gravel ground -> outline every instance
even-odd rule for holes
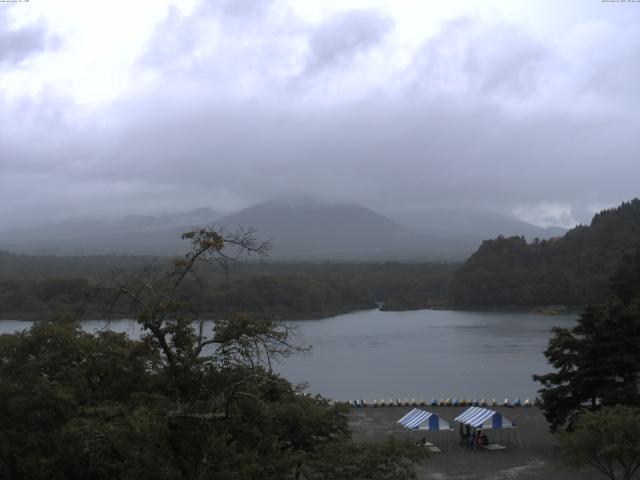
[[[427,435],[427,439],[442,449],[440,453],[432,453],[428,459],[418,467],[419,478],[425,480],[509,480],[513,479],[576,480],[593,480],[605,478],[594,470],[588,469],[573,471],[563,466],[554,455],[554,439],[548,431],[548,426],[540,409],[536,407],[508,408],[497,407],[493,408],[517,424],[517,435],[513,430],[508,434],[485,430],[491,442],[508,446],[506,450],[491,451],[470,449],[460,443],[457,429],[448,435],[443,433]],[[418,432],[404,433],[396,422],[413,407],[394,407],[374,408],[354,409],[348,414],[354,440],[372,441],[381,440],[393,435],[397,438],[414,438],[418,440],[425,436]],[[419,407],[436,413],[451,424],[454,429],[459,425],[452,421],[465,407]]]

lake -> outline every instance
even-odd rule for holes
[[[424,310],[404,312],[387,312],[368,310],[317,320],[293,321],[303,342],[312,345],[312,351],[305,355],[297,355],[273,367],[293,383],[309,382],[309,391],[339,400],[358,399],[425,398],[476,398],[497,399],[534,398],[539,387],[531,378],[532,373],[547,373],[551,369],[543,355],[553,326],[570,327],[575,324],[578,315],[547,316],[528,313],[498,312],[475,312]],[[0,333],[28,328],[28,322],[0,321]],[[137,332],[129,321],[112,322],[112,329],[136,336]],[[90,321],[83,324],[86,331],[94,331],[105,327],[104,321]]]
[[[374,310],[353,313],[315,321],[296,322],[303,340],[314,347],[309,356],[289,359],[277,369],[292,382],[307,381],[311,390],[336,399],[387,399],[401,397],[423,399],[455,397],[497,399],[534,398],[539,387],[530,376],[535,373],[547,373],[550,369],[543,354],[553,326],[570,327],[576,323],[577,315],[547,316],[525,313],[444,311],[426,310],[403,312],[385,312]]]

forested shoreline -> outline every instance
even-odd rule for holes
[[[522,237],[498,238],[485,241],[475,253],[457,269],[452,279],[449,295],[451,304],[457,308],[482,308],[505,307],[528,308],[558,306],[582,307],[590,303],[604,302],[609,292],[609,279],[615,272],[624,255],[633,255],[640,245],[640,199],[622,203],[619,207],[599,212],[593,218],[590,225],[578,225],[562,237],[550,240],[536,240],[529,243]]]
[[[522,237],[498,238],[485,241],[465,263],[325,263],[301,262],[279,263],[265,261],[236,264],[226,272],[204,265],[197,279],[183,284],[184,293],[204,317],[217,318],[240,313],[278,319],[304,319],[321,318],[379,306],[384,310],[397,311],[436,308],[494,310],[517,309],[553,314],[581,308],[590,303],[603,301],[608,296],[608,281],[622,257],[634,253],[640,242],[640,200],[636,199],[596,214],[589,226],[577,226],[559,239],[528,242]],[[162,269],[169,260],[163,257],[137,256],[81,256],[69,257],[16,255],[0,251],[0,319],[30,320],[49,318],[61,313],[79,319],[123,316],[127,311],[111,306],[106,288],[144,272]]]
[[[326,263],[245,263],[236,265],[226,274],[211,268],[204,268],[197,280],[191,279],[181,287],[203,316],[217,318],[240,313],[277,319],[306,319],[321,318],[363,309],[372,309],[383,303],[383,309],[398,310],[439,307],[447,304],[448,284],[457,264],[430,263],[416,264],[392,263],[366,264]],[[80,319],[89,319],[126,316],[129,310],[111,304],[112,294],[107,287],[125,278],[133,277],[147,265],[154,268],[166,263],[166,259],[141,257],[33,257],[4,254],[0,256],[0,319],[29,320],[48,318],[61,314]],[[20,275],[13,276],[16,269],[21,269]]]

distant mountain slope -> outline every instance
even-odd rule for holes
[[[131,216],[113,219],[75,219],[62,222],[45,224],[23,229],[0,233],[0,248],[18,253],[67,255],[84,254],[134,254],[157,255],[174,254],[185,250],[186,244],[180,238],[181,233],[196,225],[212,224],[220,215],[210,208],[201,208],[185,213],[150,216]]]
[[[204,208],[175,215],[135,216],[109,220],[77,219],[0,233],[0,249],[28,254],[85,255],[120,254],[145,255],[172,255],[184,252],[187,246],[180,238],[181,234],[194,226],[225,226],[230,232],[240,227],[254,229],[258,240],[272,240],[271,257],[276,260],[351,261],[459,261],[471,254],[488,234],[511,233],[543,237],[562,232],[550,232],[535,226],[484,212],[443,211],[427,214],[398,216],[406,221],[403,225],[363,206],[352,204],[329,204],[302,197],[286,197],[257,204],[221,219],[212,209]]]
[[[337,205],[329,205],[306,199],[287,198],[258,204],[221,219],[216,223],[231,230],[241,226],[251,226],[260,239],[271,239],[273,257],[338,259],[358,257],[363,258],[406,251],[408,232],[401,226],[365,207],[347,204]]]
[[[589,226],[579,226],[567,232],[566,236],[554,240],[529,243],[518,237],[507,238],[501,237],[483,242],[479,249],[456,271],[451,286],[451,297],[454,305],[468,307],[569,305],[577,306],[604,301],[607,293],[608,280],[624,255],[635,253],[640,246],[640,200],[636,199],[612,209],[603,211],[595,215]]]
[[[389,218],[408,229],[434,237],[456,239],[477,242],[476,246],[488,238],[494,238],[500,235],[507,237],[514,236],[523,236],[531,241],[535,238],[546,239],[564,235],[567,231],[560,227],[543,228],[508,216],[489,211],[466,209],[432,209],[430,210],[402,212],[388,214]]]

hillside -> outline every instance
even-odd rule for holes
[[[507,215],[485,210],[463,209],[431,209],[425,210],[397,212],[388,214],[389,218],[401,225],[411,230],[434,238],[455,239],[473,244],[473,251],[487,238],[494,238],[500,235],[507,237],[514,236],[524,236],[527,240],[546,239],[564,235],[567,231],[560,227],[551,227],[543,228]]]
[[[221,215],[209,208],[200,208],[192,211],[174,214],[141,216],[129,216],[121,218],[105,219],[83,218],[39,225],[27,228],[0,233],[0,249],[18,253],[35,254],[81,255],[122,254],[149,255],[173,255],[185,249],[185,243],[180,239],[181,234],[196,225],[210,225]]]
[[[590,225],[574,227],[559,239],[527,243],[523,237],[501,237],[483,242],[479,249],[455,271],[451,286],[451,300],[454,305],[460,307],[542,306],[555,305],[579,306],[602,301],[606,298],[609,278],[615,271],[618,263],[624,255],[633,254],[640,245],[640,200],[634,199],[613,209],[605,210],[595,215]]]
[[[219,220],[217,224],[233,229],[240,225],[253,227],[260,238],[271,238],[273,246],[271,256],[277,259],[298,260],[385,261],[393,260],[416,261],[432,260],[441,261],[459,261],[469,256],[487,236],[512,233],[532,237],[548,238],[565,232],[560,228],[544,229],[512,218],[489,212],[466,212],[459,210],[434,210],[419,212],[398,212],[388,215],[382,215],[363,206],[352,204],[327,204],[302,197],[288,197],[261,203]]]
[[[479,246],[483,239],[499,235],[523,235],[528,238],[546,238],[564,233],[560,228],[545,229],[494,212],[453,210],[431,210],[416,212],[397,212],[390,218],[366,207],[354,204],[330,204],[304,197],[290,196],[257,204],[225,217],[208,208],[170,215],[153,215],[106,219],[74,219],[0,233],[0,250],[33,255],[174,255],[183,251],[186,245],[180,238],[182,233],[196,226],[218,226],[234,232],[238,227],[253,228],[258,239],[272,241],[271,258],[277,261],[337,261],[341,262],[366,261],[406,261],[413,262],[436,261],[460,261],[466,258]]]
[[[408,232],[399,225],[365,207],[347,204],[329,205],[311,200],[287,198],[260,203],[219,220],[218,224],[232,230],[240,226],[251,226],[262,239],[269,239],[272,243],[271,255],[278,258],[340,259],[356,257],[364,258],[382,256],[393,253],[405,246]]]
[[[477,246],[465,240],[432,238],[414,232],[365,207],[353,204],[327,204],[301,197],[288,197],[257,204],[221,219],[213,210],[206,208],[175,215],[142,216],[108,219],[75,219],[0,233],[0,250],[29,255],[175,255],[185,250],[185,242],[180,239],[182,233],[196,226],[217,226],[234,232],[238,227],[253,229],[258,240],[271,240],[270,257],[275,260],[316,261],[389,261],[462,260]]]

